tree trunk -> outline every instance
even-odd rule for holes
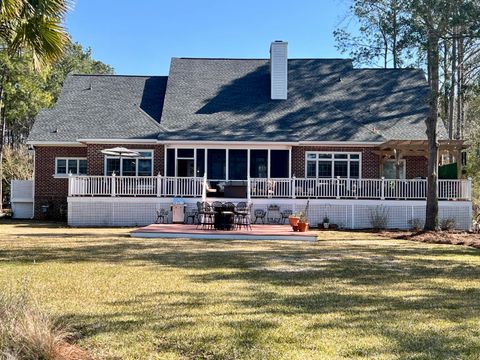
[[[397,4],[395,1],[393,4],[392,27],[393,31],[392,38],[392,47],[393,63],[393,67],[395,70],[398,66],[397,45]]]
[[[464,87],[463,65],[464,55],[463,43],[463,38],[460,36],[458,39],[458,55],[457,78],[458,85],[457,96],[457,115],[456,138],[460,140],[463,136],[463,109]]]
[[[437,129],[438,113],[439,81],[439,37],[433,29],[428,32],[428,40],[427,49],[430,91],[429,102],[429,113],[426,121],[428,144],[428,166],[426,210],[424,230],[429,231],[434,231],[438,230],[438,208],[437,185],[438,147],[436,129]]]
[[[455,35],[452,39],[452,45],[451,68],[451,80],[449,102],[448,126],[448,131],[449,139],[453,139],[454,135],[453,131],[454,129],[454,114],[455,98],[456,76],[457,52],[457,39]]]
[[[4,93],[3,82],[4,76],[2,76],[0,87],[0,144],[0,214],[3,210],[3,156],[4,142],[6,126],[6,120],[4,115],[3,106],[3,101]]]
[[[446,129],[450,128],[449,127],[449,98],[450,100],[449,94],[450,90],[449,85],[450,78],[448,60],[450,52],[447,40],[444,40],[443,44],[444,46],[443,67],[442,72],[443,70],[443,82],[444,86],[443,101],[443,117]]]

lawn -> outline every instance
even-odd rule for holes
[[[0,223],[0,289],[16,287],[26,278],[32,291],[44,309],[74,325],[81,335],[77,343],[99,359],[339,359],[362,358],[385,359],[478,359],[480,355],[480,250],[461,246],[437,245],[390,239],[367,233],[321,232],[319,242],[215,241],[179,239],[130,239],[127,229],[71,229],[52,224]]]

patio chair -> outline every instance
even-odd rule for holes
[[[275,224],[280,222],[281,221],[281,217],[280,208],[278,205],[272,204],[267,207],[267,222]]]
[[[281,212],[281,220],[282,224],[285,224],[285,220],[289,218],[289,215],[290,217],[293,213],[292,210],[287,209],[282,211]]]
[[[235,228],[240,230],[243,226],[244,227],[248,230],[252,230],[251,225],[251,208],[252,204],[251,203],[247,205],[247,203],[243,202],[239,202],[236,207],[235,211],[234,212],[235,216],[234,218]]]
[[[259,218],[260,219],[261,219],[263,224],[265,224],[265,221],[266,211],[262,209],[256,209],[254,212],[254,218],[255,216],[254,224],[256,224]]]
[[[198,220],[197,228],[197,230],[200,225],[203,229],[209,228],[211,229],[214,227],[215,211],[213,211],[209,203],[207,202],[197,202],[198,216],[199,222]]]
[[[189,224],[189,220],[192,219],[192,224],[195,224],[198,220],[198,210],[190,210],[185,213],[185,224]]]
[[[155,223],[160,224],[160,223],[164,224],[166,220],[167,222],[168,220],[168,210],[162,208],[156,210],[157,217]]]

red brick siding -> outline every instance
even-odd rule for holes
[[[51,207],[50,219],[59,219],[62,205],[66,208],[68,191],[68,178],[55,178],[55,157],[87,157],[87,147],[57,147],[43,146],[35,148],[35,180],[34,178],[35,205],[34,214],[36,219],[41,219],[46,217],[41,212],[41,206],[48,203]]]
[[[350,147],[322,146],[292,146],[292,173],[297,177],[305,177],[305,152],[310,151],[355,152],[361,152],[362,166],[361,164],[362,178],[379,178],[380,174],[380,161],[379,156],[373,153],[374,148]]]
[[[100,151],[102,149],[126,145],[118,144],[89,144],[84,147],[66,147],[54,146],[36,147],[35,152],[35,218],[40,219],[46,218],[41,211],[41,206],[48,203],[51,207],[50,219],[60,219],[60,210],[63,206],[66,210],[68,191],[68,178],[55,178],[55,157],[87,157],[87,175],[104,175],[104,156]],[[164,145],[129,145],[128,148],[141,149],[154,150],[154,175],[159,173],[164,174]]]
[[[87,144],[87,152],[88,154],[87,159],[88,175],[104,175],[104,163],[105,155],[99,152],[104,149],[116,147],[121,146],[125,147],[125,144]],[[160,172],[163,176],[164,170],[164,146],[152,144],[153,145],[137,145],[131,144],[127,147],[130,149],[147,150],[154,150],[154,168],[153,175],[156,175]]]
[[[418,177],[427,177],[428,170],[427,166],[428,162],[426,157],[421,156],[405,156],[406,174],[406,179],[410,179]]]

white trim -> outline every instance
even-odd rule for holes
[[[296,144],[298,146],[326,145],[331,146],[352,147],[374,147],[380,145],[384,143],[384,141],[380,142],[351,142],[347,141],[343,142],[333,141],[301,141]]]
[[[86,147],[86,145],[78,142],[65,142],[57,141],[59,142],[52,141],[47,142],[45,141],[27,141],[26,143],[27,145],[38,146],[65,146],[82,147]]]
[[[359,175],[358,179],[362,179],[362,152],[355,151],[349,152],[351,151],[305,151],[305,162],[304,166],[305,170],[305,178],[319,179],[318,172],[318,161],[326,161],[331,160],[332,164],[332,173],[330,178],[335,178],[334,173],[334,166],[333,164],[335,160],[334,154],[347,154],[349,158],[345,159],[337,159],[340,161],[347,161],[349,165],[351,161],[358,161],[355,159],[350,159],[350,154],[360,155],[358,160],[359,164]],[[317,161],[316,170],[316,177],[311,177],[307,176],[307,169],[308,161]],[[318,158],[314,160],[308,159],[308,154],[330,154],[332,155],[331,159],[320,159]],[[350,179],[350,165],[347,168],[348,176],[345,178]],[[357,179],[356,177],[351,179]]]
[[[274,149],[285,150],[289,149],[293,145],[289,144],[274,143],[276,144],[268,143],[230,142],[194,142],[190,143],[186,142],[170,143],[165,142],[165,148],[199,148],[222,149],[246,149],[244,148],[253,149]],[[203,145],[205,146],[198,146]]]
[[[160,143],[158,140],[154,139],[77,139],[78,142],[96,144],[145,144],[150,145]]]
[[[88,161],[87,157],[65,157],[61,156],[59,157],[55,157],[55,171],[53,175],[53,176],[57,178],[66,177],[68,178],[69,174],[68,169],[68,162],[69,160],[73,160],[77,161],[77,171],[74,175],[87,175],[86,173],[84,174],[80,174],[79,171],[79,160],[83,160],[87,161],[87,168],[88,166]],[[61,174],[57,172],[58,168],[58,161],[61,160],[66,160],[66,172],[65,174],[61,173]]]

